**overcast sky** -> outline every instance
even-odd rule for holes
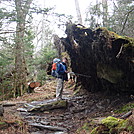
[[[71,15],[75,17],[78,15],[76,13],[75,0],[37,0],[42,7],[55,7],[55,12],[62,14]],[[84,17],[85,12],[87,8],[91,2],[95,2],[95,0],[78,0],[79,2],[80,9],[81,11],[82,17]],[[97,0],[99,1],[101,0]]]
[[[48,5],[51,6],[55,6],[57,12],[60,13],[64,13],[70,15],[76,15],[75,0],[45,0],[46,6]],[[80,9],[82,13],[86,11],[84,10],[88,7],[90,0],[79,0],[79,3]]]
[[[77,21],[77,17],[75,4],[75,0],[34,0],[38,2],[35,4],[41,5],[39,6],[48,8],[50,7],[54,7],[55,10],[53,11],[60,14],[71,15],[72,15],[74,19],[73,20],[73,21]],[[87,9],[91,2],[95,3],[95,0],[78,0],[81,13],[81,15],[84,22],[85,17],[86,13],[85,15],[86,9]],[[97,0],[99,1],[101,0]],[[54,29],[56,29],[55,27]]]

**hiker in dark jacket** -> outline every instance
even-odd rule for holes
[[[58,62],[56,71],[57,73],[57,83],[56,92],[56,96],[57,100],[61,100],[62,98],[62,94],[64,85],[64,81],[67,81],[68,80],[67,75],[67,67],[66,63],[68,62],[67,58],[63,58],[61,63],[59,63]]]
[[[64,81],[68,81],[68,75],[67,77],[68,70],[67,72],[67,67],[66,63],[68,62],[67,58],[64,58],[62,63],[65,67],[65,71],[66,70],[64,74],[63,79]]]

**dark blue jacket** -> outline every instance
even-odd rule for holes
[[[68,74],[64,71],[67,71],[67,67],[65,63],[63,61],[62,63],[58,63],[57,66],[56,70],[57,76],[57,78],[61,78],[66,81],[68,80],[67,75]]]

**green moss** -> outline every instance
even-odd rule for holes
[[[130,125],[128,127],[127,125],[127,130],[130,131],[134,131],[134,126]]]
[[[121,120],[116,128],[118,131],[119,132],[123,131],[124,130],[129,131],[127,132],[131,131],[134,131],[134,128],[131,123],[130,125],[128,120]]]
[[[128,44],[124,44],[124,48],[125,47],[131,46],[134,47],[134,38],[129,37],[125,36],[124,35],[124,39],[129,41],[129,43]]]
[[[105,27],[101,27],[103,28],[96,28],[102,30],[103,35],[107,38],[111,38],[115,40],[120,39],[127,40],[128,42],[128,44],[124,44],[124,48],[125,47],[131,46],[134,47],[134,38],[125,36],[121,36],[112,31],[110,31]]]
[[[102,27],[100,28],[96,28],[102,30],[102,34],[103,33],[105,37],[110,38],[120,39],[121,37],[121,39],[125,37],[119,35],[112,31],[109,31],[106,27]]]
[[[84,126],[83,124],[82,129],[86,130],[87,131],[91,130],[89,128],[89,123],[84,123]]]
[[[5,125],[7,123],[4,122],[0,122],[0,125]]]
[[[91,134],[98,134],[97,130],[98,130],[99,127],[94,128],[91,132]]]
[[[91,131],[91,134],[109,134],[109,130],[106,126],[102,125],[99,126],[95,128]],[[114,134],[116,134],[115,132]]]
[[[110,116],[106,118],[101,121],[102,125],[103,124],[110,129],[113,127],[117,126],[119,123],[120,119],[118,119]]]
[[[91,130],[91,128],[89,123],[87,122],[85,123],[83,123],[85,124],[81,127],[77,129],[77,133],[81,133],[83,130],[85,133],[85,130],[88,134]]]
[[[59,105],[61,107],[66,107],[67,105],[67,101],[63,100],[59,100],[57,101],[52,103],[53,106]]]
[[[57,108],[66,108],[67,106],[67,101],[65,100],[59,100],[49,103],[41,105],[41,107],[39,107],[47,110],[48,109],[49,110]]]
[[[121,120],[116,128],[118,132],[122,132],[121,131],[126,129],[128,125],[128,121],[126,120]]]
[[[1,121],[0,124],[0,129],[4,129],[8,127],[8,124],[5,122]]]
[[[133,109],[134,107],[134,103],[130,103],[130,104],[125,105],[119,109],[114,112],[116,113],[120,113],[127,112]]]
[[[85,133],[86,132],[88,134],[92,131],[93,127],[95,124],[94,122],[90,120],[89,122],[85,122],[82,127],[78,128],[76,132],[77,134],[81,133],[80,134],[83,132]]]
[[[91,131],[91,134],[103,134],[101,133],[106,134],[104,133],[111,134],[118,134],[122,131],[126,130],[127,132],[134,131],[134,129],[133,125],[129,123],[129,120],[125,120],[116,118],[110,116],[106,118],[101,121],[102,125],[103,126],[99,126],[95,128]]]
[[[67,102],[66,100],[57,100],[57,101],[45,103],[46,104],[39,104],[35,106],[28,110],[28,111],[32,112],[30,111],[42,111],[40,112],[45,111],[47,110],[48,111],[49,110],[61,108],[66,108],[68,103]]]
[[[101,78],[105,79],[112,83],[117,83],[122,77],[123,76],[123,72],[120,70],[116,68],[109,65],[105,64],[98,63],[97,68],[97,75],[100,79]]]
[[[19,125],[23,125],[23,121],[19,120],[16,120],[15,123],[17,123]]]

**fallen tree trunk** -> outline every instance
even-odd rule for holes
[[[132,111],[130,111],[125,114],[121,116],[121,120],[122,119],[128,118],[131,114],[132,116]]]
[[[67,108],[67,101],[65,100],[58,100],[54,101],[41,104],[39,104],[35,106],[31,107],[33,108],[28,109],[29,112],[36,111],[40,111],[40,112],[48,110],[58,109],[62,109]]]
[[[41,84],[38,82],[31,82],[30,84],[29,82],[29,87],[32,88],[40,87]]]
[[[38,82],[30,82],[28,85],[28,93],[33,93],[35,88],[38,87],[40,87],[42,85]]]
[[[72,71],[76,73],[83,74],[83,76],[78,76],[77,83],[77,84],[81,84],[84,88],[90,91],[107,90],[114,91],[112,90],[121,91],[125,91],[134,92],[134,88],[133,90],[134,84],[133,80],[134,72],[134,54],[133,56],[134,48],[134,40],[133,38],[125,37],[120,36],[113,32],[109,31],[105,28],[99,28],[93,31],[90,29],[80,25],[72,24],[68,24],[66,28],[66,32],[67,36],[66,38],[61,38],[61,41],[68,53],[70,57],[71,61],[71,65]],[[89,76],[92,78],[88,77],[84,77],[84,75]]]
[[[59,131],[66,132],[68,130],[65,128],[55,126],[45,125],[43,125],[39,123],[31,123],[28,125],[32,126],[44,129],[47,129],[53,131]]]

